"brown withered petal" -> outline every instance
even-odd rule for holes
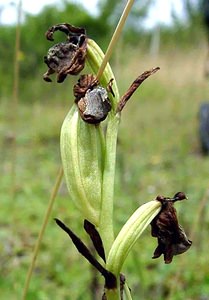
[[[106,118],[108,114],[111,109],[111,104],[109,100],[107,90],[104,88],[98,85],[99,83],[95,76],[91,74],[82,75],[73,89],[75,98],[75,103],[76,101],[80,114],[81,118],[86,122],[92,124],[98,124]],[[112,80],[109,81],[108,87],[112,85]]]
[[[92,223],[85,219],[84,222],[84,228],[86,232],[87,232],[91,239],[95,249],[100,257],[102,258],[105,263],[106,261],[104,247],[102,241],[102,240],[99,233],[96,228]]]
[[[76,75],[83,69],[85,65],[85,61],[87,45],[87,37],[85,31],[85,29],[76,27],[66,23],[62,24],[58,24],[50,27],[46,33],[46,38],[51,41],[53,41],[53,35],[55,31],[60,31],[64,32],[67,36],[66,41],[56,44],[49,49],[47,54],[44,58],[44,61],[47,65],[49,69],[47,71],[43,76],[44,80],[51,83],[50,75],[57,72],[57,82],[63,82],[68,74],[72,75]]]
[[[80,254],[87,259],[88,262],[98,270],[105,279],[105,287],[108,289],[113,289],[117,287],[117,281],[115,275],[104,268],[96,259],[91,253],[87,246],[86,246],[76,234],[61,221],[59,219],[55,218],[55,220],[58,226],[67,233],[75,246]]]
[[[144,72],[136,78],[129,88],[128,89],[126,93],[122,96],[118,104],[117,111],[117,112],[121,112],[129,99],[130,99],[133,94],[143,82],[145,80],[150,76],[155,73],[161,68],[157,67],[155,68],[151,68],[153,69]]]
[[[155,217],[151,223],[151,234],[153,237],[157,237],[158,245],[153,254],[153,258],[159,258],[163,253],[165,263],[171,263],[174,255],[182,254],[189,249],[192,243],[187,237],[182,226],[178,222],[176,210],[174,207],[174,202],[182,200],[187,199],[183,192],[179,192],[174,195],[174,198],[170,198],[162,196],[157,196],[156,199],[162,203],[162,208],[159,214]]]
[[[76,27],[70,24],[66,23],[61,23],[50,27],[45,34],[46,38],[51,41],[55,41],[54,40],[53,36],[55,31],[61,31],[65,33],[68,37],[69,38],[73,37],[71,36],[76,36],[85,35],[86,33],[85,29],[83,28]]]
[[[76,84],[75,84],[73,88],[73,92],[75,97],[75,102],[78,102],[81,98],[85,97],[85,95],[88,89],[92,90],[95,87],[99,85],[99,83],[95,75],[91,74],[83,74],[85,75],[81,75]]]

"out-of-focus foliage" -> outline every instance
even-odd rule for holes
[[[38,75],[40,79],[46,68],[43,62],[43,58],[51,44],[46,40],[44,35],[46,30],[52,25],[63,22],[67,22],[81,27],[85,27],[89,36],[97,41],[98,44],[105,50],[124,7],[127,2],[116,0],[100,0],[98,7],[98,12],[95,16],[85,9],[82,5],[63,0],[58,6],[47,6],[37,15],[24,14],[24,20],[21,26],[21,32],[20,51],[18,55],[20,64],[20,87],[22,91],[27,92],[28,82]],[[204,36],[203,24],[202,20],[200,0],[184,0],[184,7],[187,18],[182,21],[173,13],[174,25],[171,27],[160,26],[160,48],[170,46],[184,46],[190,45],[195,42],[198,43]],[[149,0],[143,1],[136,0],[123,32],[122,40],[124,45],[128,45],[132,44],[137,47],[149,49],[153,34],[153,31],[149,31],[142,27],[142,22],[147,15],[150,7],[155,4],[155,0]],[[0,77],[1,83],[0,96],[11,95],[13,79],[15,32],[15,26],[6,26],[0,25],[0,36],[1,40],[0,47],[1,66],[0,71]],[[59,42],[61,39],[65,38],[62,33],[55,33],[55,41]]]

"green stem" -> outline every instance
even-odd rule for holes
[[[115,169],[116,151],[117,138],[120,115],[115,113],[116,108],[119,100],[119,94],[116,81],[115,79],[113,83],[114,84],[113,88],[114,88],[115,97],[109,93],[109,97],[112,103],[112,110],[109,116],[107,124],[106,137],[105,143],[104,164],[103,176],[102,185],[102,197],[100,213],[99,230],[101,236],[104,244],[105,252],[107,257],[112,244],[114,240],[113,223],[113,208],[114,186]],[[87,56],[87,61],[93,72],[96,74],[104,58],[104,54],[98,45],[94,41],[89,39],[88,41]],[[100,78],[100,82],[104,87],[107,86],[110,79],[114,79],[114,75],[109,64],[107,64],[105,70]]]
[[[121,299],[120,294],[120,289],[118,288],[119,289],[110,290],[106,290],[106,296],[108,300],[119,300]]]
[[[116,152],[117,138],[119,122],[119,115],[115,115],[111,114],[108,122],[106,136],[106,140],[105,157],[103,177],[102,194],[102,201],[100,215],[99,229],[104,245],[106,253],[106,257],[107,257],[114,240],[113,223],[113,208],[114,186],[115,169],[116,157]]]
[[[132,300],[132,298],[130,290],[126,282],[124,285],[124,290],[126,297],[127,300]]]

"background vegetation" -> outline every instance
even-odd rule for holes
[[[171,196],[178,191],[184,191],[189,198],[188,202],[177,204],[180,220],[193,243],[192,247],[187,253],[175,258],[171,265],[165,265],[162,258],[155,260],[150,259],[157,243],[148,230],[136,245],[124,267],[124,273],[128,275],[128,281],[135,299],[179,299],[205,300],[209,299],[208,249],[209,211],[208,203],[209,197],[209,158],[202,155],[198,137],[198,112],[200,104],[209,98],[208,80],[204,78],[204,64],[207,51],[206,35],[201,21],[201,14],[196,5],[187,6],[195,1],[185,1],[187,19],[183,21],[174,17],[174,26],[160,29],[160,49],[152,50],[154,32],[143,29],[139,13],[145,16],[151,1],[147,1],[145,6],[137,11],[137,4],[112,59],[113,68],[122,94],[137,75],[154,66],[160,66],[161,70],[151,78],[147,80],[134,96],[123,113],[119,136],[114,219],[117,231],[133,211],[141,204],[154,198],[159,194]],[[1,177],[0,204],[0,283],[1,299],[20,299],[33,248],[46,210],[48,199],[60,165],[59,134],[62,122],[73,101],[71,89],[76,78],[69,79],[62,85],[54,83],[48,84],[41,79],[46,69],[42,59],[50,45],[43,36],[46,29],[53,24],[64,22],[86,27],[90,37],[95,38],[104,50],[110,37],[122,9],[119,1],[103,1],[100,6],[99,15],[94,17],[82,8],[63,0],[63,8],[47,7],[37,16],[26,15],[21,27],[21,50],[18,55],[20,64],[19,103],[14,106],[14,92],[13,83],[15,26],[0,26],[1,43],[0,48],[1,65],[0,72],[1,87],[0,91]],[[59,217],[76,232],[87,241],[82,229],[82,221],[72,202],[63,182],[42,245],[29,291],[28,300],[68,299],[89,300],[94,299],[89,292],[94,274],[90,267],[78,254],[68,239],[55,225],[52,217]]]

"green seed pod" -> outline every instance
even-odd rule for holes
[[[76,105],[74,105],[66,117],[62,126],[61,133],[61,154],[64,172],[68,189],[72,199],[85,218],[87,219],[95,225],[98,226],[99,220],[101,201],[102,181],[104,149],[104,137],[100,125],[94,125],[85,123],[80,116]]]

